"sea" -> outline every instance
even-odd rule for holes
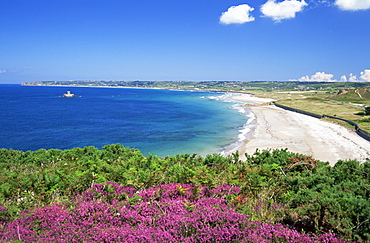
[[[233,94],[210,92],[149,89],[90,87],[24,86],[17,84],[0,84],[0,148],[12,149],[21,151],[44,149],[71,149],[77,147],[94,146],[100,149],[105,145],[119,143],[126,147],[138,149],[145,155],[156,155],[160,157],[171,156],[178,154],[198,154],[202,156],[213,153],[226,153],[236,150],[241,143],[250,136],[250,132],[253,128],[253,113],[243,103],[237,102],[232,99]],[[60,97],[68,91],[79,96],[70,98]]]

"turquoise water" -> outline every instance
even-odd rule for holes
[[[40,87],[13,85],[0,85],[0,147],[21,150],[36,150],[42,148],[70,149],[75,147],[94,146],[100,148],[107,144],[120,143],[128,147],[140,149],[144,154],[152,154],[162,156],[189,153],[205,154],[223,151],[232,147],[245,136],[241,133],[249,130],[247,123],[250,115],[249,111],[230,101],[228,95],[220,93],[142,89],[132,89],[85,87]],[[81,97],[65,98],[59,97],[68,90]]]

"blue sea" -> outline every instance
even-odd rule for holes
[[[94,146],[100,148],[108,144],[120,143],[124,146],[139,149],[146,155],[151,154],[163,157],[169,155],[198,153],[203,156],[210,153],[218,153],[235,148],[245,137],[250,128],[248,124],[252,116],[249,110],[229,99],[231,94],[205,92],[179,91],[168,90],[88,87],[26,86],[1,84],[0,89],[0,148],[20,150],[54,149],[70,149],[75,147]],[[68,91],[81,97],[66,98],[59,97]]]

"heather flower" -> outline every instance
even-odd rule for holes
[[[246,215],[237,212],[233,203],[229,203],[225,196],[240,193],[239,188],[226,185],[213,189],[193,185],[172,183],[151,188],[137,192],[134,188],[124,187],[114,183],[108,182],[104,184],[98,184],[78,195],[69,202],[38,208],[31,212],[24,212],[20,218],[5,224],[0,231],[0,241],[45,242],[180,242],[345,242],[331,234],[316,236],[310,236],[285,227],[280,224],[273,224],[257,221],[253,221]]]

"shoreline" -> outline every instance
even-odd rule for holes
[[[370,142],[361,137],[353,131],[339,125],[321,120],[316,118],[279,108],[273,105],[264,105],[264,103],[274,101],[271,99],[260,98],[248,95],[241,95],[232,98],[236,101],[252,102],[260,105],[249,107],[255,116],[255,127],[251,132],[252,138],[244,140],[239,146],[231,151],[226,151],[225,154],[230,154],[238,150],[242,160],[245,159],[245,153],[252,156],[256,149],[262,150],[269,149],[287,149],[291,152],[307,155],[324,162],[329,162],[332,167],[338,160],[357,160],[363,163],[370,158]]]
[[[279,108],[273,105],[266,105],[276,100],[257,97],[251,94],[221,91],[203,90],[188,90],[161,88],[141,87],[124,87],[102,86],[56,85],[51,85],[61,87],[113,88],[136,89],[152,89],[180,91],[190,91],[213,92],[229,94],[232,101],[239,103],[243,103],[249,108],[253,115],[252,121],[245,123],[249,130],[247,133],[244,129],[240,130],[239,136],[236,142],[224,148],[221,154],[226,155],[230,155],[239,150],[240,159],[245,160],[245,153],[253,155],[256,149],[262,150],[269,149],[287,149],[291,152],[298,153],[309,156],[324,162],[329,162],[332,166],[339,160],[357,160],[363,163],[370,158],[370,142],[362,138],[355,132],[336,124],[324,121],[316,118]],[[240,136],[245,137],[240,140]]]

